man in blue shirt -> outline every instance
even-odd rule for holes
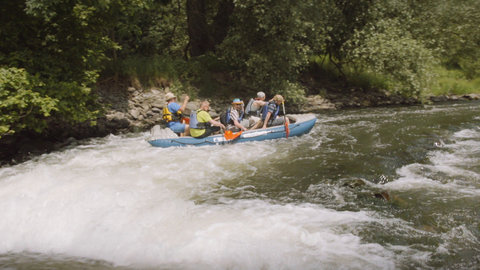
[[[189,129],[189,125],[181,122],[182,116],[182,112],[184,112],[190,96],[186,95],[181,106],[176,102],[177,100],[176,96],[170,92],[164,95],[168,105],[164,107],[163,112],[163,118],[167,123],[167,127],[176,133],[179,133],[186,136],[190,135]]]

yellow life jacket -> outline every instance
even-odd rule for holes
[[[164,119],[167,123],[173,121],[180,121],[180,120],[182,116],[182,113],[179,109],[176,113],[172,113],[168,108],[168,103],[167,106],[164,107],[163,112],[163,121]]]

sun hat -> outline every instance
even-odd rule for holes
[[[167,101],[168,101],[174,98],[176,98],[176,97],[173,93],[169,92],[165,95],[166,102]]]
[[[233,104],[242,104],[242,102],[239,98],[235,98],[232,103]]]
[[[260,98],[264,98],[265,97],[265,93],[261,91],[257,93],[257,97]]]

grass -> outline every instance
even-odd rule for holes
[[[437,66],[434,71],[437,75],[436,80],[431,88],[424,94],[437,96],[442,95],[462,95],[476,93],[480,93],[480,78],[477,78],[470,80],[466,78],[464,72],[458,69],[449,69],[443,66]],[[369,72],[356,70],[349,66],[343,66],[344,74],[347,81],[348,85],[355,86],[368,90],[379,89],[389,90],[389,83],[388,79],[380,75]],[[342,75],[328,57],[317,56],[312,60],[321,70],[324,77],[330,80],[338,79]]]
[[[435,70],[438,75],[437,79],[437,83],[431,88],[431,92],[430,94],[438,96],[441,95],[452,95],[450,94],[461,95],[475,93],[480,93],[480,78],[478,78],[471,80],[466,79],[465,76],[461,70],[452,69],[448,69],[444,67],[440,66]]]
[[[312,59],[315,64],[322,70],[322,76],[328,80],[333,81],[337,80],[344,75],[348,85],[355,86],[366,90],[383,89],[388,89],[388,80],[382,76],[378,74],[371,73],[371,72],[355,70],[354,68],[347,65],[343,67],[343,75],[339,72],[338,68],[334,65],[328,56],[317,56]]]
[[[119,73],[124,76],[132,78],[136,78],[140,81],[142,85],[150,87],[151,86],[155,86],[159,80],[165,80],[172,81],[181,77],[187,68],[187,62],[181,59],[176,59],[166,56],[157,56],[147,57],[134,55],[129,57],[121,62],[119,66]]]

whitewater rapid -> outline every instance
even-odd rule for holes
[[[267,160],[278,159],[283,155],[274,142],[216,147],[208,147],[177,149],[159,149],[150,147],[144,140],[145,134],[129,137],[111,135],[64,151],[45,155],[20,165],[0,169],[0,240],[0,253],[19,253],[24,252],[57,254],[103,260],[122,266],[141,267],[172,266],[183,269],[301,269],[336,268],[346,264],[356,268],[393,268],[392,254],[380,245],[373,243],[362,243],[361,239],[343,227],[375,221],[375,215],[367,212],[340,212],[309,204],[279,204],[260,199],[236,199],[221,198],[213,204],[208,203],[209,190],[221,188],[219,182],[245,178],[268,165]],[[197,204],[196,200],[208,200]]]
[[[377,110],[321,116],[311,133],[301,137],[233,145],[177,148],[153,148],[145,141],[148,133],[120,135],[82,141],[63,150],[43,155],[21,164],[0,168],[0,254],[8,259],[39,254],[48,257],[39,260],[59,260],[66,257],[104,261],[115,267],[169,269],[387,269],[447,266],[448,258],[456,256],[457,266],[469,268],[479,256],[478,223],[480,192],[480,127],[471,121],[445,132],[443,128],[421,128],[423,115],[445,113],[450,110],[436,107],[430,110],[388,111]],[[387,203],[372,196],[380,190],[388,191],[393,199]],[[352,189],[344,184],[360,178],[365,185]],[[399,123],[402,128],[390,133]]]

